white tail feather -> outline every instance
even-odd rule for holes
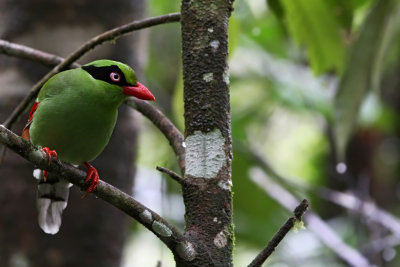
[[[41,172],[40,173],[39,182],[38,186],[37,197],[38,221],[40,226],[45,233],[51,234],[55,234],[58,232],[61,225],[61,221],[63,210],[66,208],[69,194],[69,187],[72,185],[66,181],[56,178],[49,173],[46,182],[44,182]],[[38,171],[36,172],[34,176],[37,178]]]
[[[45,233],[50,234],[55,234],[58,232],[61,225],[61,219],[62,213],[66,206],[67,206],[66,202],[53,202],[52,200],[45,198],[37,198],[38,213],[39,211],[38,217],[38,221],[40,226]]]

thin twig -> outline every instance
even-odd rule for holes
[[[164,173],[168,175],[174,180],[178,182],[180,184],[182,184],[184,181],[184,179],[176,173],[169,169],[162,167],[158,166],[155,168],[159,171]]]
[[[178,163],[182,173],[184,173],[185,167],[185,147],[183,146],[184,138],[182,134],[176,127],[160,110],[156,108],[152,105],[144,101],[134,98],[130,98],[127,102],[127,104],[142,113],[145,117],[149,118],[164,135],[168,140],[170,144],[178,158]]]
[[[311,211],[304,215],[303,219],[306,223],[307,227],[317,238],[334,252],[339,257],[351,266],[360,266],[367,267],[372,266],[367,259],[359,252],[345,243],[343,241],[328,224],[323,221],[319,216]],[[254,169],[250,175],[251,180],[264,190],[266,194],[267,194],[282,206],[289,210],[298,203],[298,199],[292,194],[284,188],[268,177],[266,173],[260,169]]]
[[[90,50],[99,45],[107,41],[114,40],[130,32],[158,25],[172,22],[176,22],[180,20],[180,13],[172,13],[165,15],[146,19],[139,21],[134,21],[130,23],[105,32],[89,40],[67,57],[49,72],[39,81],[34,85],[28,94],[20,103],[4,123],[5,127],[11,129],[12,127],[37,95],[40,89],[48,79],[57,73],[65,69]]]
[[[10,56],[25,59],[32,61],[37,62],[49,67],[53,67],[56,65],[61,63],[64,59],[64,58],[39,50],[23,45],[14,43],[4,40],[0,40],[0,53]],[[74,63],[69,66],[75,68],[79,67],[79,64]]]
[[[136,220],[152,232],[173,251],[176,251],[177,246],[185,246],[185,238],[178,230],[159,215],[134,199],[130,196],[111,185],[103,181],[99,181],[97,188],[92,194],[114,206]],[[86,177],[86,173],[71,165],[58,161],[54,160],[49,164],[45,153],[37,148],[30,142],[24,140],[12,132],[2,125],[0,125],[0,143],[4,144],[9,148],[39,168],[47,170],[62,177],[82,190],[85,190],[88,185],[84,182]]]
[[[309,202],[305,199],[293,210],[294,216],[290,217],[274,236],[268,244],[247,267],[257,267],[261,266],[274,251],[275,249],[291,229],[295,226],[296,222],[301,221],[303,215],[306,211],[309,206]]]

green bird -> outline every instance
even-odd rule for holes
[[[96,158],[103,150],[108,143],[117,120],[118,108],[128,96],[133,96],[139,99],[155,101],[155,99],[151,92],[143,85],[138,82],[135,72],[126,64],[110,60],[97,60],[78,68],[61,72],[55,75],[44,84],[30,112],[27,124],[22,133],[23,138],[31,141],[34,145],[42,147],[50,162],[53,157],[75,165],[84,164],[87,168],[87,176],[86,181],[90,184],[86,193],[93,193],[99,181],[99,176],[97,170],[87,162]],[[34,176],[39,179],[37,198],[38,216],[39,225],[45,233],[54,234],[60,230],[62,212],[67,205],[70,184],[66,180],[54,178],[47,180],[47,171],[34,171]]]

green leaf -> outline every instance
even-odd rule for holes
[[[283,8],[280,0],[267,0],[267,3],[269,7],[274,13],[278,18],[282,18],[284,14],[284,10]]]
[[[354,24],[354,18],[361,7],[363,9],[368,9],[370,2],[375,0],[325,0],[330,10],[334,10],[334,15],[340,26],[343,29],[342,32],[350,32]]]
[[[340,35],[340,28],[334,15],[327,2],[319,0],[282,0],[281,3],[285,11],[285,17],[290,33],[297,42],[307,47],[311,67],[316,75],[326,71],[335,71],[342,74],[343,68],[343,64],[345,52],[344,45]]]
[[[382,62],[390,37],[396,29],[393,24],[393,17],[394,3],[398,0],[391,1],[377,1],[377,3],[373,8],[362,26],[361,31],[350,52],[349,59],[344,75],[340,82],[338,92],[335,98],[334,133],[338,154],[339,161],[344,161],[344,156],[347,143],[353,132],[357,121],[360,107],[365,97],[370,90],[377,87],[380,80],[382,69]]]

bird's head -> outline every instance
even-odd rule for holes
[[[113,86],[117,87],[122,88],[122,95],[133,96],[139,99],[146,100],[155,101],[153,94],[143,85],[137,81],[137,78],[134,70],[127,65],[123,63],[115,61],[109,60],[96,60],[85,65],[81,67],[91,75],[94,79],[99,80]]]

